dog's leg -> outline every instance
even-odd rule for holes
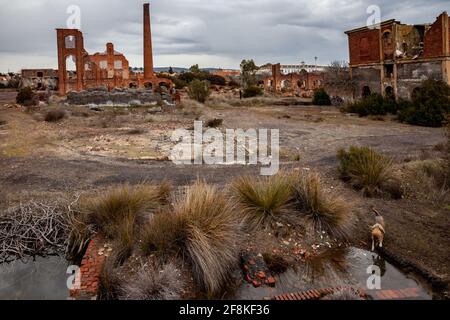
[[[371,251],[374,251],[375,249],[375,240],[373,236],[372,237],[372,247]]]
[[[380,240],[379,245],[380,248],[384,247],[383,246],[383,240]]]

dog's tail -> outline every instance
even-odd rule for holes
[[[375,214],[377,216],[381,216],[381,214],[374,208],[372,208],[372,210]]]

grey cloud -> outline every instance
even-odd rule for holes
[[[313,62],[315,56],[319,57],[319,63],[326,64],[335,59],[348,60],[347,41],[344,31],[364,25],[368,16],[365,9],[372,4],[380,6],[383,19],[395,18],[405,23],[416,23],[433,22],[436,16],[448,8],[448,0],[402,0],[398,1],[378,0],[319,0],[315,1],[297,0],[152,0],[151,4],[152,24],[155,58],[175,66],[188,66],[185,57],[198,56],[199,63],[203,66],[205,56],[215,57],[214,61],[224,64],[213,66],[237,67],[242,58],[254,58],[257,63],[276,62],[294,63],[302,60]],[[7,65],[17,69],[24,67],[39,67],[35,59],[26,60],[26,56],[39,56],[46,64],[56,66],[56,49],[55,28],[64,27],[67,19],[66,8],[73,4],[80,6],[82,14],[82,28],[85,38],[85,47],[90,52],[103,51],[106,42],[113,41],[117,50],[134,57],[130,64],[139,66],[142,49],[142,0],[123,0],[17,0],[13,2],[0,0],[0,58],[7,55],[8,61],[1,62],[0,70]],[[19,58],[14,58],[15,53]]]

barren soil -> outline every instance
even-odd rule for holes
[[[258,174],[260,168],[251,166],[180,166],[166,160],[173,144],[170,140],[171,131],[178,128],[191,128],[195,118],[202,120],[217,118],[224,119],[223,128],[263,128],[280,130],[283,168],[307,168],[321,172],[328,187],[336,190],[345,197],[352,206],[357,218],[353,242],[357,245],[368,248],[368,226],[374,222],[370,209],[373,205],[384,215],[387,225],[386,247],[390,252],[416,264],[421,268],[445,281],[449,281],[450,220],[448,207],[408,198],[399,200],[375,199],[364,198],[359,192],[353,190],[338,179],[336,150],[352,145],[369,146],[394,158],[398,164],[415,159],[433,158],[440,155],[435,146],[445,141],[442,129],[418,127],[400,124],[389,117],[382,122],[343,114],[333,107],[293,106],[217,107],[191,110],[165,110],[160,114],[141,109],[96,112],[81,108],[74,108],[70,116],[58,123],[45,123],[38,112],[28,113],[13,104],[14,92],[0,92],[0,120],[7,121],[0,128],[0,203],[23,201],[35,197],[52,198],[65,193],[86,192],[128,182],[132,184],[147,181],[171,180],[177,186],[187,185],[198,178],[223,186],[240,174]]]

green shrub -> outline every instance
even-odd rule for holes
[[[338,158],[340,162],[339,166],[339,170],[342,179],[350,182],[356,189],[362,189],[366,196],[372,196],[385,192],[385,186],[393,179],[392,174],[393,161],[388,158],[367,147],[357,147],[351,146],[348,152],[342,149],[338,151]]]
[[[313,104],[319,106],[327,106],[331,105],[331,101],[330,97],[326,91],[324,90],[326,89],[320,88],[322,89],[315,90],[313,98]]]
[[[197,101],[201,103],[204,103],[209,96],[210,94],[210,83],[207,81],[202,81],[195,79],[189,84],[188,89],[188,94],[190,98]]]
[[[16,98],[16,102],[19,104],[28,104],[34,100],[35,95],[31,87],[25,87],[21,89],[20,89]]]
[[[416,90],[411,102],[407,102],[403,101],[400,107],[399,120],[406,123],[423,126],[436,127],[441,127],[445,122],[450,111],[450,88],[444,81],[427,80]]]
[[[263,89],[257,86],[250,86],[246,88],[245,88],[243,93],[243,97],[246,98],[250,98],[260,96],[263,94]]]
[[[397,112],[398,106],[396,102],[393,98],[385,98],[379,94],[375,93],[359,101],[349,104],[345,109],[345,111],[351,113],[355,113],[363,117],[371,115],[386,115],[387,113],[396,114]]]

